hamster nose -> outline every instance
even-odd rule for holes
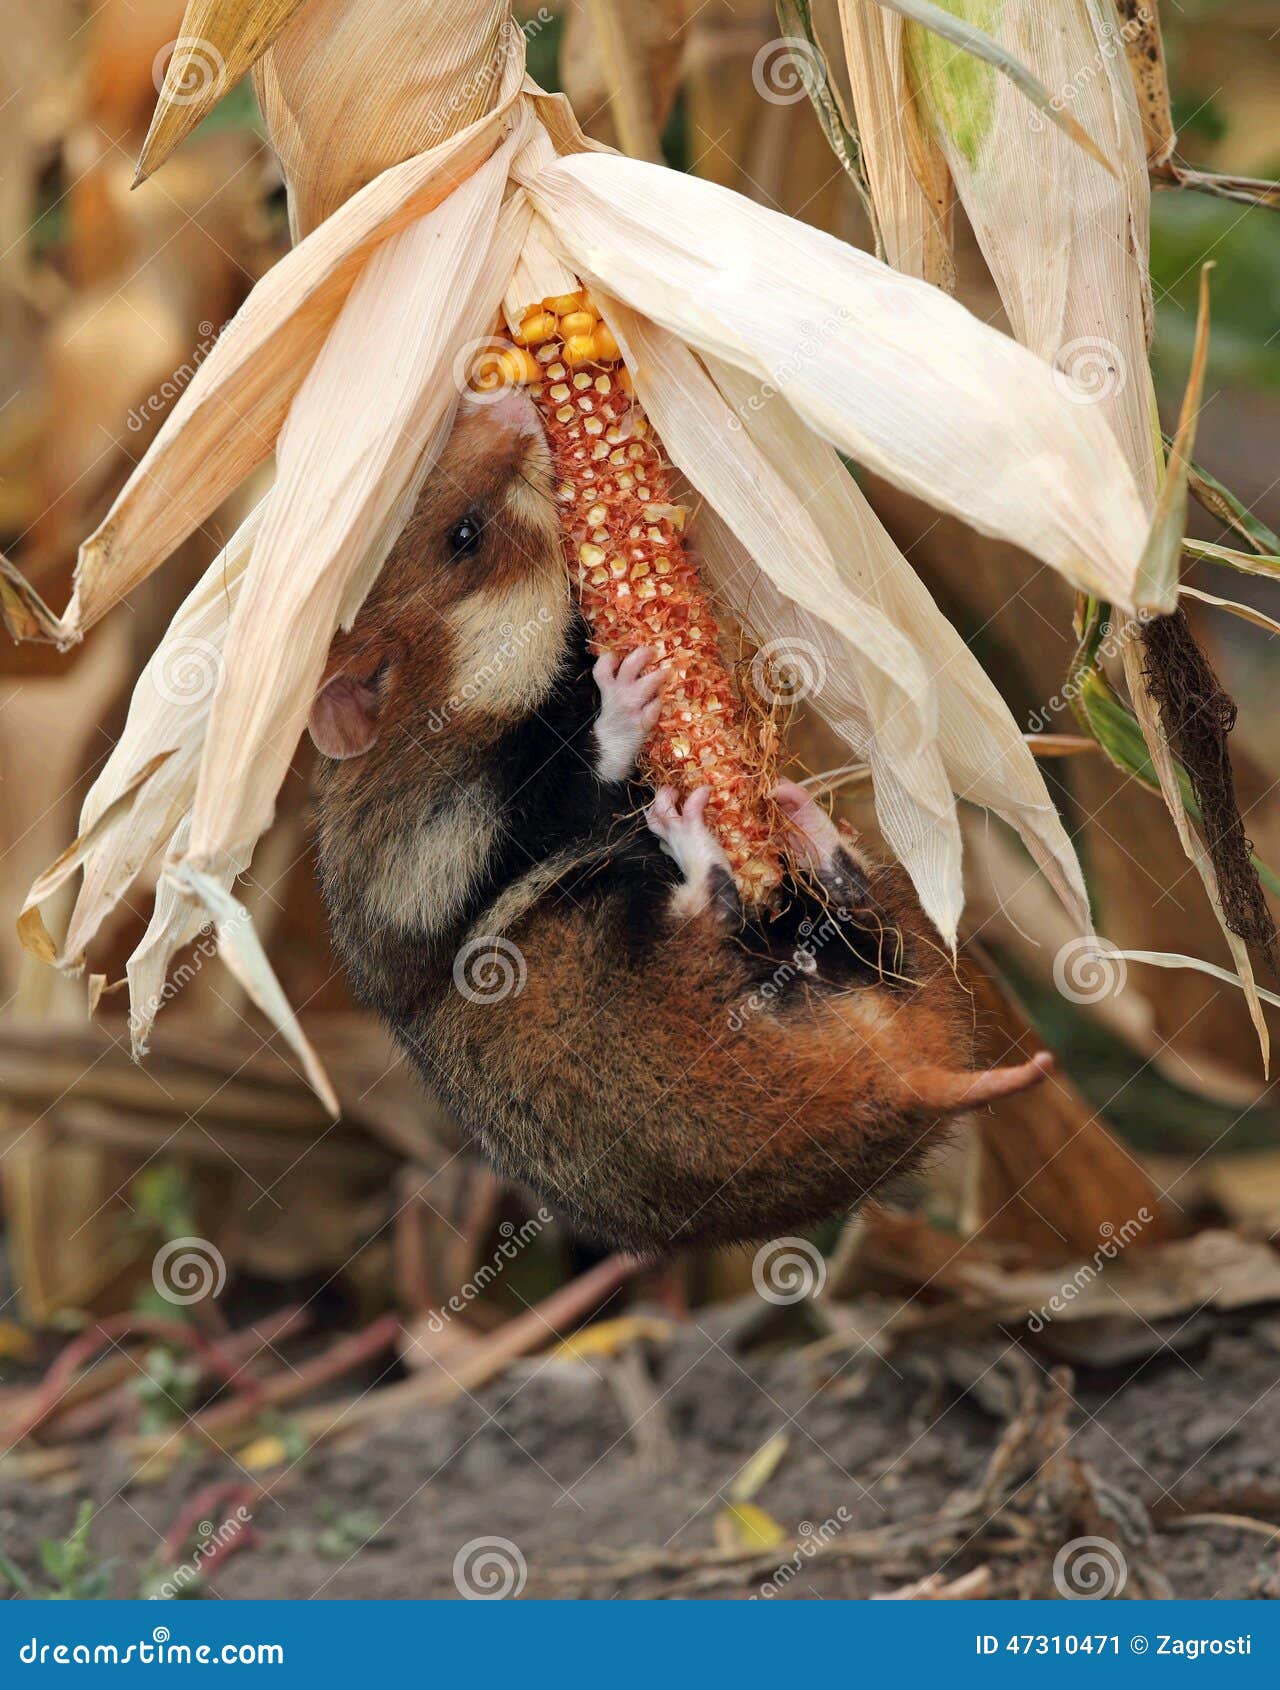
[[[468,413],[488,426],[495,434],[506,433],[514,439],[539,434],[541,426],[533,401],[524,386],[514,386],[488,393],[469,392],[463,395],[462,404]]]

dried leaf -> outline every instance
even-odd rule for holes
[[[787,1541],[788,1535],[781,1525],[766,1512],[752,1502],[734,1502],[719,1511],[715,1517],[714,1530],[717,1544],[724,1549],[738,1551],[767,1551],[778,1547]]]
[[[265,275],[212,348],[103,522],[81,548],[72,600],[56,631],[60,644],[71,644],[163,562],[271,452],[287,412],[364,266],[381,243],[440,205],[493,152],[510,122],[508,114],[520,90],[513,66],[502,85],[502,97],[487,118],[376,179]]]
[[[595,1357],[615,1357],[636,1343],[650,1341],[660,1343],[669,1343],[675,1329],[673,1321],[651,1316],[635,1315],[593,1322],[559,1343],[550,1353],[553,1360],[580,1360]]]
[[[214,699],[195,798],[190,852],[204,870],[220,870],[226,854],[249,851],[274,814],[275,797],[301,734],[335,631],[353,619],[409,510],[449,431],[457,392],[456,355],[485,334],[498,312],[529,219],[528,208],[517,205],[497,223],[508,169],[510,141],[437,210],[388,241],[370,261],[295,400],[277,448],[277,479],[230,626],[224,684]],[[323,481],[331,496],[316,500],[315,487]]]
[[[1143,124],[1148,166],[1154,169],[1166,163],[1172,156],[1176,141],[1158,6],[1158,0],[1127,0],[1121,32]]]
[[[789,1439],[785,1432],[778,1432],[756,1451],[740,1470],[729,1489],[730,1501],[739,1504],[747,1503],[757,1494],[774,1474],[788,1447]]]
[[[1142,565],[1145,584],[1153,594],[1162,591],[1168,581],[1176,582],[1187,522],[1188,490],[1193,448],[1202,398],[1209,343],[1209,276],[1214,266],[1211,261],[1202,266],[1193,355],[1176,434],[1171,447]]]
[[[1119,462],[1110,430],[1094,409],[1073,404],[1060,392],[1049,367],[927,284],[886,271],[874,259],[717,186],[620,157],[581,155],[561,160],[525,182],[530,195],[585,278],[701,350],[720,357],[777,389],[817,432],[896,484],[980,529],[1026,547],[1077,583],[1132,605],[1147,524],[1137,486]]]
[[[180,862],[167,869],[168,874],[202,904],[215,925],[220,955],[253,1002],[281,1034],[301,1061],[308,1082],[335,1120],[341,1113],[339,1102],[324,1069],[304,1033],[264,953],[248,912],[214,878],[200,872],[189,862]]]
[[[1280,577],[1280,555],[1273,555],[1242,552],[1228,547],[1184,537],[1183,550],[1191,556],[1200,560],[1219,563],[1238,572],[1270,578]],[[1179,590],[1183,592],[1190,590],[1183,586]]]
[[[963,53],[986,64],[1007,78],[1028,102],[1111,174],[1114,167],[1083,126],[1015,54],[965,17],[927,0],[875,0],[876,4],[902,15],[916,26],[945,40]],[[931,53],[924,56],[929,82],[934,89],[941,80],[947,82],[949,95],[966,86],[967,78],[949,76],[946,57]],[[977,93],[969,80],[970,98],[981,104],[990,102],[990,93]],[[965,120],[972,123],[974,114],[970,108]]]
[[[168,760],[172,753],[166,749],[153,756],[128,782],[121,793],[33,884],[28,893],[18,920],[18,932],[24,948],[42,962],[53,964],[59,962],[59,953],[42,920],[39,907],[77,872],[98,841],[131,806],[135,796]]]
[[[1180,588],[1180,594],[1214,606],[1273,634],[1280,634],[1280,621],[1249,605],[1223,598],[1202,590],[1183,584]]]
[[[139,158],[135,186],[156,171],[258,59],[306,0],[189,0],[164,78],[153,119]]]
[[[866,175],[880,241],[877,251],[896,269],[952,291],[955,281],[950,208],[953,187],[946,161],[931,132],[921,125],[917,104],[907,83],[904,59],[904,20],[865,0],[840,0],[840,19],[860,141],[859,162]]]

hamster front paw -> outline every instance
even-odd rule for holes
[[[712,789],[705,785],[692,792],[681,807],[676,788],[668,786],[659,789],[646,814],[646,824],[678,866],[684,882],[675,895],[672,912],[685,919],[691,918],[712,905],[726,920],[741,919],[741,908],[727,855],[707,824],[706,811]]]
[[[661,692],[667,678],[663,669],[650,667],[657,658],[653,649],[644,645],[620,659],[616,653],[601,654],[592,673],[601,694],[601,710],[595,724],[596,774],[602,782],[625,781],[634,771],[639,753],[656,725],[661,709]]]
[[[818,877],[842,907],[858,907],[866,903],[868,884],[865,866],[829,815],[804,787],[790,780],[781,780],[775,787],[773,796],[782,811],[796,840],[801,861]]]

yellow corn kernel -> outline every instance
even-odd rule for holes
[[[557,320],[551,312],[541,308],[532,308],[524,317],[519,328],[513,335],[513,339],[521,346],[530,347],[540,346],[553,339],[557,332]]]
[[[595,345],[593,335],[587,334],[566,338],[563,348],[563,360],[571,368],[577,368],[595,361]]]
[[[621,352],[615,337],[607,325],[601,322],[594,329],[593,338],[595,362],[614,363],[621,360]]]

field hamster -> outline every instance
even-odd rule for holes
[[[382,1015],[421,1073],[505,1175],[527,1183],[598,1239],[643,1252],[775,1235],[851,1207],[916,1165],[949,1114],[1036,1083],[1049,1061],[970,1074],[971,1005],[900,869],[868,863],[801,787],[783,781],[777,790],[803,870],[776,922],[745,922],[722,852],[702,819],[707,793],[650,792],[632,781],[663,681],[648,652],[594,657],[568,587],[545,440],[530,400],[517,393],[483,405],[463,404],[446,450],[350,632],[336,638],[309,723],[319,753],[318,839],[321,880],[337,946],[358,998]]]

